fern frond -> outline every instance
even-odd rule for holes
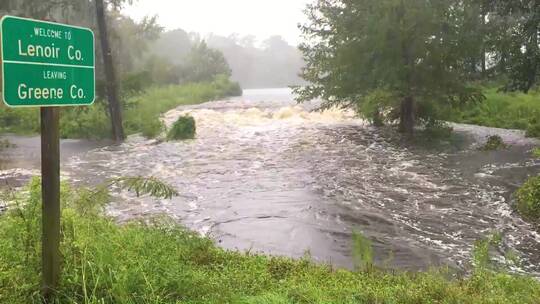
[[[146,177],[139,176],[135,177],[122,177],[111,180],[110,185],[118,185],[121,189],[135,192],[138,198],[143,195],[149,195],[155,197],[155,198],[170,199],[175,196],[178,196],[179,194],[173,187],[161,181],[157,178],[153,177]]]

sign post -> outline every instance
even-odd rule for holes
[[[95,49],[93,32],[89,29],[49,22],[9,16],[4,16],[1,21],[0,30],[2,62],[2,92],[4,103],[10,107],[40,107],[41,127],[42,193],[42,285],[44,298],[48,300],[56,291],[60,274],[60,156],[59,133],[59,106],[72,106],[91,105],[95,98]]]

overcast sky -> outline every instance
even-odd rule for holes
[[[133,6],[125,8],[123,11],[138,21],[146,15],[157,15],[160,24],[167,29],[181,28],[189,32],[197,32],[203,34],[213,33],[226,36],[235,33],[242,35],[255,35],[257,39],[262,40],[272,35],[281,35],[290,43],[295,45],[299,43],[299,31],[296,24],[306,21],[303,12],[304,6],[314,0],[138,0]]]

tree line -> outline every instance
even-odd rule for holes
[[[184,65],[190,59],[188,54],[193,47],[204,41],[208,47],[220,51],[231,68],[231,78],[240,83],[243,88],[272,88],[304,84],[303,80],[298,75],[300,70],[304,65],[301,54],[297,47],[291,45],[280,36],[272,36],[259,43],[254,36],[241,36],[234,34],[227,36],[222,36],[211,34],[204,37],[196,33],[189,33],[181,29],[176,29],[162,33],[159,39],[152,43],[151,52],[155,62],[164,67],[172,65]]]
[[[326,100],[324,106],[353,107],[374,123],[398,123],[400,131],[410,135],[418,125],[429,125],[444,119],[448,109],[462,107],[484,101],[481,85],[487,83],[496,83],[501,90],[529,92],[537,86],[540,66],[540,56],[538,39],[540,22],[540,2],[533,0],[318,0],[306,8],[307,24],[301,25],[304,41],[300,47],[306,63],[301,75],[310,85],[294,88],[300,101],[321,98]]]
[[[159,24],[156,17],[147,17],[140,21],[136,21],[121,13],[121,7],[131,4],[132,0],[58,0],[52,1],[30,0],[3,0],[0,4],[0,17],[6,14],[29,18],[59,22],[93,29],[96,37],[96,87],[99,104],[108,99],[107,105],[113,139],[120,141],[124,139],[122,112],[131,106],[125,102],[129,97],[140,93],[151,86],[219,81],[231,77],[231,69],[223,54],[218,50],[208,47],[204,40],[191,41],[185,53],[174,53],[179,48],[169,48],[172,57],[182,58],[181,64],[172,64],[166,59],[154,54],[156,40],[162,40],[163,29]],[[238,85],[231,94],[242,94]]]

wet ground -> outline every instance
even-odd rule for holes
[[[435,264],[463,268],[469,264],[472,246],[475,241],[495,231],[503,234],[505,248],[516,252],[522,261],[518,270],[540,275],[540,235],[511,210],[511,193],[529,176],[540,172],[540,162],[532,159],[529,152],[537,142],[524,138],[522,132],[462,125],[454,125],[458,140],[444,147],[418,147],[399,140],[391,131],[372,128],[347,111],[311,112],[318,104],[295,105],[289,90],[247,90],[243,97],[177,109],[166,114],[164,119],[169,125],[180,115],[188,113],[196,118],[198,131],[196,140],[181,142],[163,142],[132,137],[121,146],[94,147],[96,143],[64,142],[63,174],[75,183],[94,184],[115,176],[137,175],[156,176],[170,183],[180,192],[180,196],[171,200],[135,199],[126,193],[119,193],[107,211],[121,221],[164,212],[185,225],[213,238],[223,247],[299,257],[308,253],[316,260],[346,267],[352,267],[351,250],[352,233],[357,230],[373,241],[377,261],[393,267],[409,269],[424,269]],[[0,156],[0,164],[9,163],[10,168],[37,169],[39,154],[32,158],[31,164],[17,165],[17,155],[26,155],[23,139],[11,138],[16,145],[19,139],[23,145],[11,150],[12,157]],[[500,134],[512,147],[504,151],[480,152],[477,147],[488,135]],[[0,178],[13,174],[16,170],[0,168]]]

